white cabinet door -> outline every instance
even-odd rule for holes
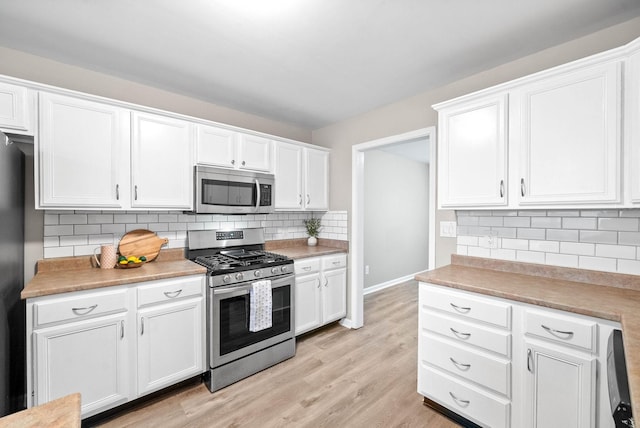
[[[237,132],[205,125],[197,125],[196,163],[233,168],[235,161],[235,152]]]
[[[604,64],[585,68],[525,85],[515,91],[513,103],[518,103],[520,117],[512,117],[520,126],[519,132],[514,132],[514,138],[518,139],[520,166],[517,185],[520,205],[549,204],[578,204],[620,202],[621,98],[621,65],[618,61]]]
[[[635,204],[640,203],[640,43],[637,43],[637,51],[628,58],[625,64],[625,91],[626,101],[625,120],[626,127],[625,129],[627,152],[630,157],[629,162],[627,163],[630,176],[631,202]]]
[[[323,315],[323,324],[325,324],[342,318],[346,316],[346,290],[347,278],[346,269],[337,269],[322,272]]]
[[[123,313],[34,331],[35,379],[35,390],[34,405],[42,404],[71,393],[80,392],[82,396],[82,416],[86,417],[127,401],[130,394],[129,382],[128,343],[125,321],[126,314]]]
[[[132,174],[132,196],[131,205],[136,208],[171,209],[192,209],[193,167],[193,139],[192,124],[184,121],[163,116],[145,113],[132,112],[133,130],[131,170]]]
[[[239,134],[237,150],[238,159],[237,166],[240,169],[255,170],[268,172],[271,171],[271,165],[272,141],[267,138],[245,134]]]
[[[310,274],[311,275],[296,276],[295,287],[295,334],[298,335],[318,327],[322,324],[322,310],[320,273]]]
[[[303,207],[302,170],[303,166],[303,150],[302,146],[281,142],[276,142],[275,153],[275,209],[280,210],[301,210]]]
[[[5,83],[0,83],[0,129],[23,132],[29,132],[33,135],[33,124],[30,116],[31,97],[30,90],[24,87]]]
[[[129,168],[127,153],[129,124],[128,111],[108,105],[75,98],[40,92],[40,134],[37,143],[37,155],[39,171],[39,206],[44,207],[95,208],[121,208],[127,197]]]
[[[198,298],[146,308],[138,310],[138,394],[143,395],[204,372],[203,349],[203,297]]]
[[[328,197],[329,163],[329,152],[305,148],[305,170],[304,174],[305,178],[305,189],[304,202],[306,210],[315,210],[324,211],[328,210]]]
[[[555,427],[572,428],[584,428],[595,427],[596,389],[596,358],[584,355],[578,352],[565,351],[561,352],[550,347],[546,347],[525,339],[525,347],[527,355],[524,396],[525,411],[523,417],[522,426],[540,428]]]
[[[507,95],[499,95],[442,110],[439,114],[439,122],[440,134],[438,143],[439,157],[439,198],[441,207],[460,207],[503,206],[507,204]]]

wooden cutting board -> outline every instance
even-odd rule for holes
[[[138,229],[126,233],[119,242],[119,253],[125,257],[134,256],[145,256],[148,262],[154,260],[158,255],[162,246],[168,243],[168,239],[164,238],[159,238],[154,232],[143,229]]]

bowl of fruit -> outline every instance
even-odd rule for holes
[[[135,256],[131,256],[127,257],[120,255],[118,259],[117,267],[126,269],[131,268],[136,268],[142,266],[147,260],[145,256],[141,256],[139,257]]]

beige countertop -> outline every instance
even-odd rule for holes
[[[640,403],[640,276],[599,272],[524,263],[502,261],[462,256],[452,256],[452,264],[416,275],[416,280],[546,307],[621,322],[632,403]]]
[[[26,285],[21,294],[22,299],[37,297],[54,294],[92,289],[174,277],[205,273],[207,269],[184,258],[184,250],[180,249],[162,250],[156,260],[144,264],[138,268],[128,269],[100,269],[93,266],[92,257],[71,257],[42,260],[38,262],[38,272],[30,282]]]
[[[319,238],[317,246],[308,246],[305,239],[280,240],[274,241],[267,241],[265,245],[265,250],[286,256],[292,259],[299,259],[341,253],[348,253],[348,241],[344,241],[325,239]]]
[[[81,398],[79,393],[75,393],[26,410],[25,410],[0,418],[0,428],[29,428],[33,427],[66,428],[73,428],[81,426]]]

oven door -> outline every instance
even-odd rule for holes
[[[285,275],[272,280],[272,327],[256,332],[249,332],[250,282],[224,287],[210,287],[208,293],[208,324],[209,362],[211,367],[217,367],[260,350],[294,337],[294,314],[293,310],[294,294],[294,275]]]

